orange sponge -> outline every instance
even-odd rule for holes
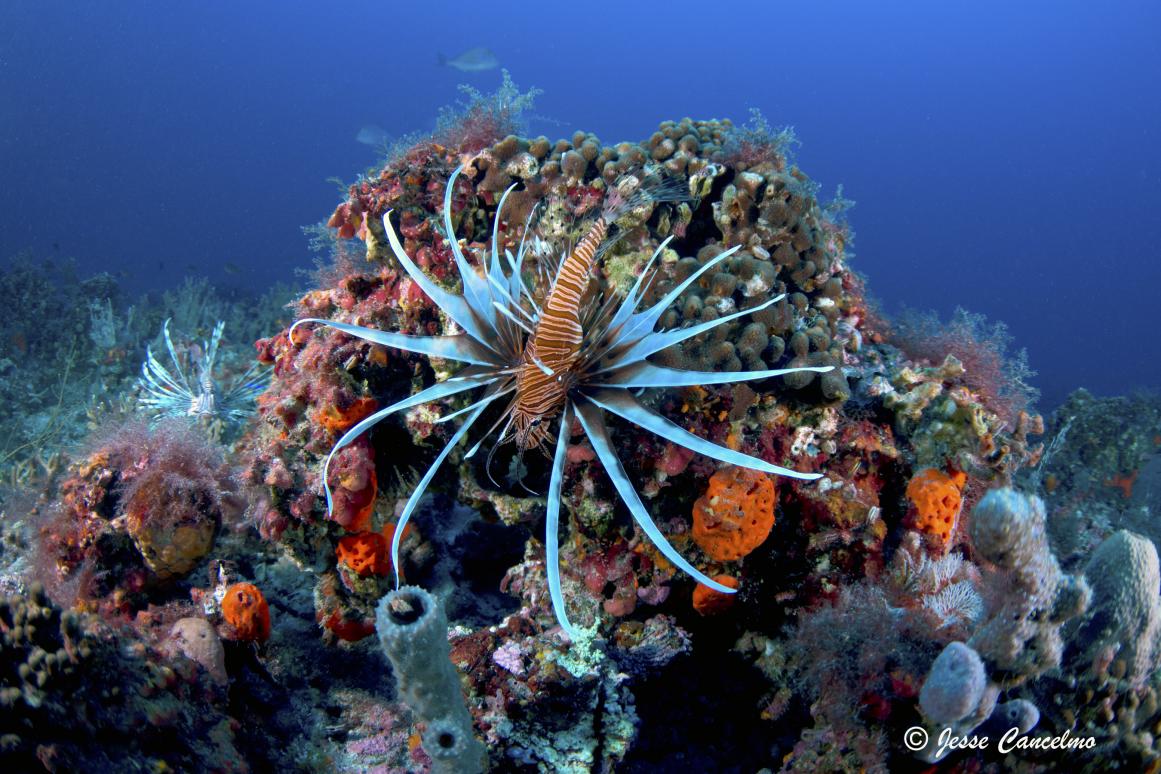
[[[326,405],[319,409],[315,415],[316,421],[334,435],[338,436],[376,411],[379,407],[375,399],[368,397],[361,397],[353,401],[349,406],[341,408],[335,405]]]
[[[692,603],[694,610],[703,616],[717,615],[726,611],[733,605],[736,595],[723,593],[698,582],[693,592]],[[732,576],[724,575],[719,575],[712,578],[717,582],[734,589],[738,588],[738,580]]]
[[[224,620],[233,628],[236,640],[265,642],[270,637],[271,625],[269,608],[260,590],[250,583],[236,583],[227,588],[221,603],[221,608]]]
[[[962,488],[967,478],[962,472],[954,471],[949,474],[934,468],[927,468],[916,474],[909,482],[906,493],[908,498],[914,506],[911,520],[914,526],[943,543],[949,541],[962,505]]]
[[[774,524],[775,487],[771,477],[763,473],[740,467],[730,467],[719,470],[712,475],[706,492],[695,504],[693,510],[693,538],[706,554],[717,561],[731,561],[739,559],[753,551],[766,540]]]
[[[388,543],[382,534],[371,532],[362,532],[345,536],[339,539],[336,553],[339,563],[344,564],[361,577],[372,575],[382,576],[387,574],[390,568],[388,556]]]

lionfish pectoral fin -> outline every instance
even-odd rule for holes
[[[210,341],[206,343],[200,370],[207,375],[212,374],[213,369],[222,336],[224,331],[225,321],[218,321],[212,333]]]
[[[823,373],[833,370],[834,366],[814,366],[754,371],[729,372],[691,371],[660,366],[642,360],[627,366],[605,372],[591,382],[592,386],[601,387],[638,388],[663,388],[745,382],[770,378],[798,372],[808,372]]]
[[[172,318],[167,318],[163,326],[163,334],[164,340],[172,361],[174,364],[177,377],[186,390],[192,395],[197,393],[188,381],[188,377],[180,359],[179,359],[169,331],[169,325]]]
[[[395,584],[395,589],[399,588],[401,583],[399,553],[402,538],[409,520],[431,481],[443,462],[483,411],[490,401],[485,399],[480,401],[476,408],[464,421],[430,466],[409,498],[396,524],[391,545],[391,558]]]
[[[731,594],[737,591],[714,580],[700,571],[687,561],[669,542],[653,521],[628,477],[613,448],[599,407],[580,398],[576,403],[578,418],[596,453],[622,499],[628,507],[636,522],[660,551],[675,565],[702,584],[720,592]]]
[[[406,253],[390,221],[391,210],[383,214],[384,229],[393,252],[409,276],[431,300],[481,346],[490,350],[495,351],[490,342],[493,337],[480,320],[490,321],[492,317],[490,304],[477,310],[468,302],[468,296],[460,296],[446,291],[426,276]],[[477,281],[484,282],[481,278],[473,272],[469,272]],[[459,250],[457,242],[451,241],[455,251]],[[466,294],[469,280],[465,280],[465,292]]]
[[[498,311],[530,336],[534,336],[534,331],[526,324],[522,321],[518,319],[516,315],[498,301],[494,301],[492,306]]]
[[[556,617],[562,628],[572,640],[576,640],[576,634],[568,618],[561,582],[559,559],[559,529],[562,485],[567,452],[570,412],[567,403],[563,413],[554,453],[549,486],[547,492],[547,509],[545,533],[546,571],[551,600]]]
[[[643,360],[650,355],[745,315],[760,311],[785,297],[776,296],[755,307],[736,311],[716,319],[703,322],[689,327],[669,331],[651,332],[623,352],[617,354],[602,370],[620,367]]]
[[[489,384],[500,377],[480,375],[439,382],[412,396],[376,412],[351,427],[339,440],[332,449],[324,462],[322,476],[324,491],[326,496],[328,516],[333,513],[333,498],[329,482],[329,466],[338,452],[355,441],[361,434],[389,415],[427,402],[452,395]]]
[[[463,169],[462,165],[454,170],[445,187],[443,214],[445,237],[451,249],[463,287],[463,301],[477,316],[494,330],[496,321],[491,312],[490,303],[492,299],[490,289],[485,279],[478,274],[467,261],[455,235],[451,214],[453,189],[456,178],[460,175]]]
[[[501,230],[500,226],[502,213],[506,200],[513,190],[517,187],[518,183],[514,183],[504,191],[498,204],[494,220],[492,239],[492,253],[489,271],[490,275],[498,277],[502,274],[501,265],[501,253],[499,249],[498,239]]]
[[[167,368],[156,358],[151,347],[147,345],[147,358],[141,367],[146,389],[160,398],[169,395],[170,391],[183,392],[188,392],[188,388],[177,381]]]
[[[673,238],[671,234],[657,247],[637,278],[632,287],[608,325],[608,330],[615,330],[626,322],[633,313],[643,294],[642,287],[651,273],[651,269]]]
[[[820,479],[821,474],[798,472],[719,445],[697,436],[644,406],[623,390],[607,389],[586,397],[595,405],[671,442],[695,452],[734,465],[748,468],[771,474],[806,480]]]
[[[327,326],[369,342],[406,351],[478,365],[496,366],[499,362],[491,352],[478,344],[474,337],[463,334],[448,336],[416,336],[380,330],[319,318],[305,318],[295,322],[288,331],[291,335],[298,326],[307,323],[315,323]]]
[[[695,271],[652,306],[642,312],[630,314],[613,345],[630,338],[644,336],[651,332],[661,316],[686,289],[702,275],[739,250],[741,246],[736,246],[719,254]]]

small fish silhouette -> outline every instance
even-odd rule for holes
[[[468,50],[450,59],[441,54],[438,55],[438,64],[449,67],[465,72],[481,72],[497,68],[500,64],[498,59],[492,51],[484,47],[477,47]]]
[[[374,147],[383,147],[388,145],[390,139],[388,133],[382,127],[373,124],[364,126],[360,129],[355,138],[357,142]]]

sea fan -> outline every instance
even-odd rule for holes
[[[673,443],[721,461],[769,473],[808,480],[819,478],[819,474],[798,472],[715,444],[691,433],[640,403],[633,394],[641,389],[720,384],[763,379],[800,371],[826,372],[830,366],[737,372],[695,372],[660,366],[647,361],[648,356],[783,299],[779,295],[755,307],[678,330],[653,331],[662,314],[693,283],[740,248],[727,249],[686,278],[651,307],[637,311],[654,274],[654,264],[668,243],[665,239],[624,299],[599,298],[581,318],[587,321],[579,360],[568,374],[547,374],[570,383],[556,433],[548,491],[545,545],[548,582],[555,614],[566,633],[576,633],[567,618],[558,562],[558,536],[561,502],[560,496],[571,424],[577,418],[620,496],[642,530],[671,562],[705,585],[726,594],[736,591],[706,576],[678,553],[654,523],[615,453],[604,414],[616,415]],[[472,457],[492,431],[513,414],[518,372],[526,366],[526,345],[544,314],[521,277],[526,251],[523,237],[516,254],[499,249],[501,215],[510,187],[500,199],[492,234],[491,253],[481,276],[468,262],[453,234],[451,198],[458,168],[447,182],[443,206],[444,227],[463,285],[463,295],[449,293],[426,276],[406,253],[386,212],[382,222],[392,250],[410,277],[464,333],[444,336],[415,336],[315,318],[299,320],[291,330],[305,323],[319,323],[379,345],[466,363],[467,367],[456,375],[381,410],[353,426],[334,446],[324,465],[323,479],[329,510],[334,507],[327,475],[335,454],[388,415],[466,391],[483,389],[479,399],[442,419],[464,416],[462,423],[422,477],[401,513],[391,546],[397,588],[399,583],[399,545],[404,528],[440,465],[491,403],[509,396],[508,410],[466,454]],[[537,435],[552,439],[546,428],[537,427]],[[523,235],[528,236],[531,214]]]

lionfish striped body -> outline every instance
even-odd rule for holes
[[[527,341],[517,380],[515,401],[513,405],[513,423],[517,445],[523,450],[540,447],[550,439],[545,422],[555,418],[563,407],[567,391],[572,386],[573,372],[579,357],[584,334],[580,318],[580,305],[593,267],[597,249],[607,234],[608,224],[602,215],[563,263],[543,305],[543,311],[533,334]]]
[[[544,301],[533,335],[528,338],[518,376],[512,413],[515,441],[521,450],[540,448],[551,439],[546,423],[561,414],[568,390],[574,385],[585,333],[581,319],[582,303],[601,247],[605,242],[611,223],[627,210],[647,200],[662,201],[677,198],[664,185],[646,181],[632,199],[624,200],[614,188],[601,212],[582,239],[562,263]]]
[[[471,457],[498,426],[505,424],[496,445],[512,437],[521,451],[538,448],[551,452],[552,466],[546,498],[546,571],[554,611],[563,629],[573,636],[560,579],[558,530],[566,455],[573,419],[577,420],[638,526],[670,561],[704,585],[726,594],[736,591],[712,579],[690,564],[658,529],[616,455],[603,415],[608,412],[684,447],[720,461],[773,474],[811,480],[820,474],[798,472],[718,445],[690,433],[638,401],[633,393],[642,389],[718,384],[764,379],[798,371],[826,372],[830,366],[738,372],[696,372],[659,366],[648,361],[650,355],[781,300],[779,295],[756,306],[677,330],[654,331],[659,318],[691,284],[740,248],[726,250],[681,281],[652,306],[639,310],[656,260],[670,240],[664,240],[625,297],[585,301],[593,269],[616,238],[609,234],[618,218],[642,204],[687,199],[683,185],[647,179],[628,198],[613,190],[583,239],[561,262],[543,300],[539,305],[521,278],[531,214],[516,254],[500,250],[498,240],[504,203],[512,187],[501,198],[495,218],[490,256],[483,263],[483,277],[468,263],[454,235],[451,214],[453,185],[461,170],[457,168],[446,185],[443,212],[444,229],[463,284],[463,295],[451,294],[428,278],[404,251],[387,212],[382,221],[392,251],[410,277],[464,332],[446,336],[415,336],[311,317],[293,324],[318,323],[377,344],[468,364],[460,373],[385,408],[355,425],[337,442],[324,464],[322,479],[330,512],[333,507],[328,473],[335,454],[388,415],[432,401],[482,388],[479,399],[441,419],[465,418],[423,476],[400,514],[391,547],[396,586],[399,582],[399,544],[406,525],[440,465],[489,405],[507,396],[507,407],[489,431],[465,454]]]

